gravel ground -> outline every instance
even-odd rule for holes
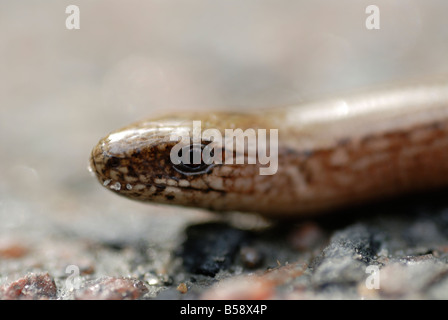
[[[78,31],[65,28],[67,1],[49,0],[39,4],[34,1],[2,1],[0,5],[0,299],[401,299],[446,299],[448,294],[447,269],[448,203],[444,192],[402,199],[341,212],[331,212],[323,217],[284,222],[265,220],[255,216],[238,213],[219,215],[199,210],[138,203],[114,195],[101,187],[86,169],[90,151],[100,138],[116,128],[146,116],[152,116],[168,110],[250,109],[296,103],[304,99],[391,81],[448,72],[447,52],[446,1],[376,1],[381,10],[381,29],[372,32],[364,28],[366,1],[284,1],[281,7],[276,0],[224,1],[212,4],[207,0],[179,1],[157,1],[79,0],[81,27]]]
[[[3,278],[0,294],[1,299],[242,299],[448,299],[448,207],[445,190],[433,195],[420,195],[418,200],[407,198],[346,211],[341,218],[328,217],[285,224],[236,214],[232,219],[220,219],[214,215],[205,220],[178,227],[177,236],[163,246],[159,246],[143,233],[133,239],[123,238],[93,238],[81,232],[61,229],[43,238],[28,233],[2,236],[0,244],[1,269]]]

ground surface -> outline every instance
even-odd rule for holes
[[[329,217],[286,224],[267,222],[257,218],[237,215],[225,220],[207,214],[199,221],[169,226],[176,235],[162,245],[147,235],[153,233],[158,226],[145,225],[147,232],[140,232],[130,237],[93,237],[83,229],[69,229],[51,225],[54,231],[49,234],[48,225],[39,231],[19,232],[1,238],[0,249],[2,280],[1,299],[448,299],[448,208],[444,192],[417,200],[408,198],[353,210],[338,218]]]
[[[116,196],[100,186],[86,169],[90,151],[100,138],[115,129],[138,119],[173,110],[250,109],[297,103],[304,99],[375,84],[448,72],[446,30],[446,1],[376,1],[381,10],[381,30],[370,32],[365,27],[367,1],[284,1],[281,7],[275,1],[225,1],[213,4],[206,0],[184,1],[76,1],[81,13],[81,30],[67,30],[65,26],[67,1],[50,0],[38,4],[33,1],[3,1],[0,5],[0,202],[0,299],[202,299],[223,298],[334,299],[447,298],[448,205],[443,196],[420,201],[420,197],[412,197],[397,204],[387,203],[380,207],[363,207],[354,212],[312,220],[278,223],[236,213],[225,217],[198,210],[136,203]],[[379,290],[373,289],[378,283],[374,270],[379,270]]]

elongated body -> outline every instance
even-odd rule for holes
[[[268,217],[288,217],[319,213],[351,205],[400,194],[440,187],[448,185],[448,78],[439,78],[418,83],[374,90],[357,94],[310,102],[295,106],[264,110],[257,113],[230,113],[222,112],[178,114],[136,123],[114,132],[102,139],[92,151],[91,168],[105,187],[117,193],[134,199],[179,205],[200,207],[218,211],[232,211],[255,212]],[[177,142],[170,141],[171,134],[191,128],[193,120],[201,120],[202,130],[216,129],[224,135],[225,129],[278,129],[278,171],[272,175],[259,175],[260,164],[224,164],[200,167],[193,173],[186,166],[184,171],[172,163],[169,152]],[[211,141],[201,141],[205,145]]]

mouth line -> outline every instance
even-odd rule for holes
[[[181,191],[199,191],[204,193],[215,192],[222,194],[226,194],[226,191],[209,188],[204,189],[200,188],[196,188],[191,186],[184,186],[172,185],[156,183],[133,183],[116,181],[109,178],[107,178],[102,181],[102,186],[117,192],[131,192],[137,190],[137,191],[148,190],[152,187],[156,188],[153,195],[156,195],[168,188],[172,188]]]

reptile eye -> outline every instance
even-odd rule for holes
[[[116,157],[112,157],[108,160],[107,164],[112,168],[115,168],[119,166],[120,164],[120,159],[119,159]]]
[[[179,164],[173,166],[175,170],[183,174],[188,175],[193,175],[207,173],[211,168],[214,164],[208,164],[203,161],[202,152],[205,146],[206,145],[200,144],[202,145],[196,144],[198,145],[190,145],[186,146],[179,150],[178,154],[181,159],[183,159]],[[184,161],[184,154],[188,157],[188,161]],[[213,150],[210,155],[213,156]]]

